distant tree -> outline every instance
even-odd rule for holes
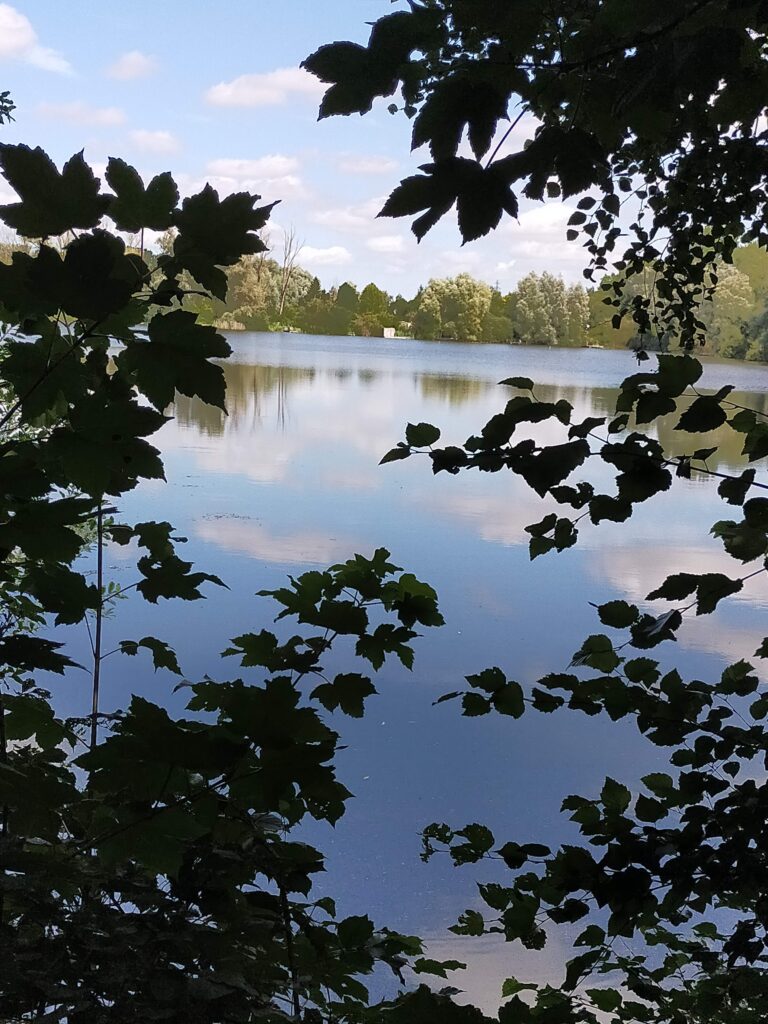
[[[350,333],[356,336],[363,337],[380,337],[383,333],[382,317],[376,314],[364,314],[358,313],[352,318],[350,326]]]
[[[293,271],[284,297],[283,319],[289,322],[291,318],[288,314],[289,309],[295,312],[296,308],[302,304],[308,296],[312,287],[314,278],[310,273],[300,266],[296,266]]]
[[[743,358],[748,347],[747,324],[756,311],[755,295],[747,275],[739,270],[733,265],[723,264],[718,267],[718,284],[712,299],[702,305],[701,314],[702,320],[707,326],[708,344],[719,354],[725,357]]]
[[[354,285],[348,282],[344,282],[338,289],[335,300],[337,305],[353,313],[357,313],[360,302],[360,297],[358,292]]]
[[[291,225],[283,234],[283,240],[281,252],[278,294],[278,306],[277,311],[278,317],[282,318],[291,281],[296,270],[297,260],[304,244],[298,240],[295,227]]]
[[[494,287],[491,292],[491,300],[489,313],[494,316],[507,316],[507,300],[501,293],[498,287]]]
[[[164,255],[171,255],[173,251],[174,242],[178,232],[175,227],[170,227],[164,231],[157,237],[156,246],[160,253]]]
[[[227,301],[220,303],[217,309],[217,317],[232,318],[248,327],[256,327],[255,321],[259,324],[266,323],[276,310],[279,302],[279,267],[274,260],[262,260],[260,254],[242,259],[229,270]]]
[[[573,285],[567,291],[566,299],[567,319],[567,325],[566,340],[571,343],[582,344],[586,341],[590,323],[590,308],[589,299],[585,288],[580,285]]]
[[[431,279],[422,293],[418,311],[428,311],[428,316],[415,316],[414,321],[414,331],[419,324],[418,335],[425,328],[434,327],[436,318],[439,317],[443,336],[469,341],[481,340],[484,319],[490,308],[491,300],[491,287],[473,278],[464,272],[451,279]]]
[[[511,341],[513,336],[513,331],[512,322],[509,317],[501,315],[496,315],[489,310],[483,321],[481,336],[481,340],[485,342],[503,343]]]
[[[523,342],[531,344],[554,344],[558,340],[550,315],[545,294],[539,276],[532,272],[521,279],[515,291],[514,302],[511,306],[512,322],[515,333]]]
[[[390,305],[390,309],[394,317],[401,321],[406,320],[411,316],[417,307],[415,300],[408,301],[402,295],[398,294],[392,301]]]
[[[442,322],[440,301],[435,291],[428,288],[423,291],[420,297],[419,305],[412,322],[414,337],[428,340],[434,340],[440,337],[442,332]]]
[[[17,236],[12,232],[8,231],[3,233],[0,239],[0,263],[9,264],[12,262],[13,254],[17,252],[31,253],[32,247],[28,241]]]
[[[569,339],[569,319],[566,289],[563,279],[548,272],[544,272],[539,279],[539,287],[542,293],[556,343],[561,344]]]
[[[481,339],[484,320],[489,311],[491,302],[491,287],[485,283],[477,280],[465,272],[453,279],[452,284],[457,309],[456,324],[459,339],[469,341],[476,341]]]
[[[358,310],[362,314],[366,314],[383,317],[386,316],[389,310],[389,302],[387,294],[376,286],[373,282],[365,286],[360,295]]]
[[[751,321],[746,330],[747,344],[744,356],[749,361],[768,361],[768,309]]]
[[[336,303],[336,293],[330,293],[322,290],[311,298],[307,297],[298,309],[295,323],[299,329],[307,333],[320,335],[343,336],[349,334],[353,313]],[[311,285],[308,295],[315,290]]]
[[[733,265],[740,271],[748,277],[750,285],[758,302],[765,304],[768,300],[768,251],[754,243],[739,246],[733,253]]]

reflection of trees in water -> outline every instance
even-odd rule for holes
[[[684,435],[682,432],[673,430],[679,416],[666,416],[657,421],[656,434],[667,452],[672,455],[689,454],[696,449],[718,446],[718,451],[706,462],[710,469],[743,469],[747,464],[747,460],[742,454],[744,436],[726,425],[708,433]],[[768,413],[768,395],[761,393],[738,392],[734,391],[728,397],[728,401],[763,414]],[[679,401],[679,407],[681,411],[687,406]]]
[[[276,401],[276,412],[278,423],[284,426],[290,388],[295,384],[313,380],[317,374],[314,368],[282,366],[268,366],[234,363],[224,363],[223,367],[226,385],[226,401],[228,413],[226,417],[221,411],[194,398],[178,395],[174,404],[174,414],[181,425],[194,427],[207,436],[218,436],[224,433],[225,422],[229,421],[229,430],[258,425],[264,415],[264,400],[274,394]]]
[[[651,426],[650,432],[659,439],[668,456],[691,454],[694,450],[718,446],[718,451],[706,462],[710,469],[740,469],[746,465],[746,460],[742,454],[744,436],[725,425],[711,432],[699,434],[686,434],[674,429],[680,415],[688,405],[685,398],[678,400],[678,413],[661,417]],[[541,401],[555,402],[563,398],[577,408],[587,409],[586,415],[605,416],[610,417],[614,415],[618,389],[608,388],[589,388],[536,386],[536,395]],[[763,414],[768,414],[768,393],[735,391],[728,396],[728,401]],[[640,429],[644,431],[650,429],[644,424]]]
[[[415,373],[414,380],[418,383],[422,396],[426,398],[438,398],[453,406],[459,406],[475,399],[491,390],[495,385],[489,382],[472,378],[450,375]]]
[[[270,366],[226,362],[223,366],[226,381],[228,418],[215,408],[195,399],[177,395],[174,414],[181,425],[195,428],[206,436],[221,436],[228,420],[228,429],[245,429],[257,427],[264,416],[266,400],[274,396],[278,424],[284,426],[290,389],[300,383],[312,382],[323,376],[323,372],[310,367]],[[746,464],[742,454],[743,436],[726,426],[710,433],[685,435],[674,430],[678,414],[657,419],[650,431],[659,438],[669,456],[692,453],[695,449],[718,446],[718,452],[707,462],[711,469],[741,468]],[[438,399],[453,407],[471,403],[495,389],[498,395],[498,407],[501,411],[510,392],[490,381],[450,374],[414,373],[413,379],[424,399]],[[612,417],[619,389],[606,387],[537,385],[534,393],[540,400],[552,403],[565,398],[577,411],[577,417],[590,415]],[[768,415],[768,393],[742,392],[731,392],[729,401]],[[373,370],[361,369],[356,372],[357,382],[369,389],[383,376]],[[325,372],[331,379],[344,382],[350,379],[353,371],[346,369],[333,369]],[[477,430],[483,425],[479,416]]]
[[[535,396],[542,401],[555,403],[560,400],[568,401],[577,411],[578,416],[582,410],[584,416],[611,416],[614,412],[616,399],[618,394],[618,389],[603,387],[577,386],[543,385],[535,383]],[[511,396],[520,392],[508,392]]]

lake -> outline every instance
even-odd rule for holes
[[[339,760],[339,777],[356,796],[337,828],[315,828],[310,837],[328,854],[328,870],[319,885],[337,898],[340,914],[368,913],[380,924],[432,937],[432,953],[471,960],[472,976],[457,983],[485,1006],[495,1004],[499,980],[511,974],[545,977],[562,958],[562,947],[522,957],[481,940],[467,945],[445,931],[464,908],[478,905],[475,879],[490,877],[488,868],[452,869],[443,857],[420,863],[418,831],[431,820],[487,823],[501,840],[556,842],[578,835],[558,810],[568,793],[596,796],[607,773],[629,783],[659,764],[659,754],[628,726],[568,713],[463,719],[454,704],[432,705],[439,694],[462,687],[463,676],[494,664],[526,685],[547,672],[564,670],[586,634],[600,630],[592,603],[624,598],[638,602],[671,571],[718,571],[730,563],[708,532],[711,522],[729,516],[711,481],[681,480],[622,525],[585,526],[578,547],[529,562],[525,526],[541,518],[543,504],[512,474],[432,475],[428,461],[417,458],[380,467],[379,458],[401,438],[407,421],[439,424],[445,443],[461,443],[501,409],[511,392],[495,382],[510,375],[531,376],[542,399],[568,399],[579,417],[610,413],[619,381],[638,367],[631,353],[246,333],[229,336],[235,352],[226,366],[229,417],[196,401],[179,399],[174,418],[158,435],[169,483],[145,485],[120,501],[127,520],[169,519],[188,540],[181,554],[225,580],[230,590],[208,589],[209,601],[150,606],[134,598],[120,603],[107,628],[107,642],[153,634],[175,645],[188,678],[238,676],[236,661],[217,658],[229,637],[270,625],[275,608],[254,592],[281,585],[287,576],[386,546],[395,562],[436,587],[447,625],[417,641],[413,673],[392,662],[380,674],[364,720],[334,720],[347,745]],[[763,636],[767,597],[761,576],[714,615],[685,624],[673,653],[684,677],[721,670],[729,661],[751,656]],[[105,662],[103,709],[126,703],[128,692],[170,696],[175,677],[152,673],[134,659],[116,657]],[[768,409],[768,368],[746,364],[708,362],[701,385],[735,384],[745,404]],[[109,577],[125,584],[132,580],[124,553],[116,547],[108,555]],[[66,695],[67,708],[84,714],[86,682]],[[719,465],[733,468],[741,464],[734,434]]]

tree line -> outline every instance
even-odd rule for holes
[[[432,279],[409,299],[400,294],[393,296],[372,281],[360,290],[349,281],[327,289],[299,263],[301,248],[292,229],[285,235],[282,247],[244,258],[228,271],[228,298],[192,297],[186,300],[203,322],[225,330],[295,330],[311,334],[381,336],[387,328],[402,336],[431,340],[447,339],[474,342],[519,342],[529,344],[583,344],[589,327],[590,313],[588,292],[580,285],[567,286],[562,278],[549,273],[526,275],[513,291],[505,293],[464,272],[450,278]],[[173,248],[173,232],[160,237],[159,249],[167,255]]]
[[[617,348],[632,347],[658,348],[658,340],[638,332],[637,325],[627,316],[618,327],[614,326],[604,287],[568,285],[561,276],[547,272],[526,274],[508,293],[464,272],[453,277],[430,280],[409,299],[400,294],[393,296],[372,282],[359,290],[351,281],[327,289],[299,263],[301,249],[292,230],[286,235],[282,248],[246,257],[228,271],[228,299],[190,297],[187,301],[204,322],[225,330],[284,330],[326,335],[382,336],[387,327],[400,336],[432,340]],[[736,248],[731,263],[719,262],[717,287],[711,299],[702,304],[701,316],[707,330],[704,351],[720,357],[768,361],[768,254],[754,243]],[[622,309],[629,310],[638,298],[652,307],[657,300],[657,274],[650,267],[623,284]],[[172,237],[160,240],[160,250],[168,250]],[[600,285],[610,285],[614,278],[606,276]]]
[[[607,274],[597,288],[567,284],[560,275],[528,273],[507,293],[463,271],[454,277],[430,280],[409,299],[400,294],[393,296],[372,281],[360,290],[350,281],[324,289],[319,279],[300,265],[301,246],[293,229],[287,231],[281,246],[271,247],[265,234],[265,251],[245,256],[226,270],[227,298],[199,294],[190,274],[183,279],[188,293],[183,304],[205,324],[221,330],[288,331],[334,336],[382,337],[388,328],[401,337],[430,340],[610,348],[644,348],[652,350],[668,346],[670,339],[641,333],[629,315],[615,326],[605,286],[619,280]],[[702,303],[700,314],[707,334],[703,352],[726,358],[768,361],[768,253],[753,243],[736,248],[731,263],[719,262],[717,286],[712,298]],[[657,273],[649,267],[622,284],[621,310],[628,314],[639,299],[652,308],[657,301]],[[144,248],[138,234],[126,233],[127,247],[155,266],[158,258],[173,252],[174,231],[167,231],[157,241],[158,254]],[[22,239],[0,243],[0,261],[9,263],[14,251],[32,252],[35,244]]]

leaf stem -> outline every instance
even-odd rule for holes
[[[280,902],[283,919],[287,956],[291,980],[291,989],[293,1013],[295,1020],[301,1020],[301,1010],[298,971],[295,960],[291,914],[286,891],[283,885],[279,883]]]
[[[97,606],[93,647],[92,707],[91,715],[90,750],[94,749],[97,743],[98,719],[100,688],[100,682],[102,631],[104,603],[103,594],[103,564],[104,544],[103,521],[103,500],[100,500],[97,512],[97,587],[99,598]]]
[[[0,692],[0,764],[5,765],[8,763],[6,730],[5,719],[6,708],[2,692]],[[0,814],[0,839],[5,840],[8,829],[8,804],[3,804]],[[2,928],[4,920],[5,898],[4,887],[0,877],[0,929]],[[5,878],[5,869],[2,870],[2,878]]]

